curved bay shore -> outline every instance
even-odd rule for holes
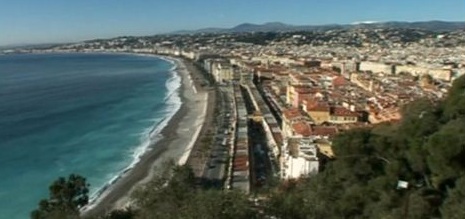
[[[198,81],[194,79],[201,77],[199,72],[192,68],[187,69],[185,61],[177,58],[169,57],[160,57],[168,60],[173,61],[176,66],[175,70],[181,78],[181,85],[179,89],[179,93],[182,103],[181,107],[162,130],[160,134],[162,138],[153,144],[147,152],[140,157],[140,161],[107,189],[102,194],[89,208],[82,211],[82,216],[92,216],[101,215],[114,209],[126,206],[130,201],[130,196],[133,190],[138,186],[150,180],[153,175],[154,168],[162,165],[164,161],[173,160],[181,165],[186,163],[193,147],[200,133],[206,118],[210,116],[212,110],[207,110],[209,100],[211,93],[201,87]]]

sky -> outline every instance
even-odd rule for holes
[[[260,24],[268,22],[280,22],[297,25],[346,24],[364,21],[426,21],[430,20],[465,21],[465,0],[459,0],[0,0],[0,46],[24,44],[47,43],[74,42],[98,38],[106,38],[127,35],[137,36],[164,33],[179,30],[192,30],[209,27],[232,27],[242,23],[253,23]]]

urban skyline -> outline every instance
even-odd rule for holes
[[[2,32],[0,39],[0,46],[24,44],[73,42],[98,38],[105,38],[126,35],[133,35],[137,36],[158,34],[181,30],[192,30],[211,27],[226,28],[232,27],[242,23],[253,23],[260,24],[270,22],[282,22],[288,24],[303,25],[348,24],[359,22],[370,21],[384,22],[389,21],[426,21],[431,20],[460,21],[464,19],[460,16],[465,12],[465,2],[453,0],[447,2],[431,0],[426,1],[412,0],[407,2],[403,1],[392,1],[373,4],[366,0],[355,1],[350,4],[335,0],[322,2],[297,0],[291,2],[277,1],[225,1],[217,2],[210,0],[200,2],[195,4],[181,0],[166,2],[142,0],[131,1],[131,4],[121,1],[77,2],[66,2],[51,0],[38,2],[29,0],[11,2],[3,2],[0,11],[0,28]]]

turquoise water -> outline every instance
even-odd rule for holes
[[[149,141],[156,139],[156,132],[151,136],[150,131],[154,129],[159,130],[180,106],[179,98],[176,91],[180,83],[179,77],[172,71],[173,63],[152,57],[106,54],[48,54],[44,55],[22,55],[0,56],[0,177],[0,219],[29,218],[29,212],[35,208],[40,199],[48,197],[48,185],[56,178],[74,173],[80,174],[86,177],[91,185],[91,193],[95,195],[108,182],[137,161],[137,157],[143,152]]]

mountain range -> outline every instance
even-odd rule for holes
[[[383,22],[371,22],[362,22],[351,24],[338,24],[316,25],[292,25],[279,22],[272,22],[261,24],[244,23],[231,28],[207,28],[195,30],[184,30],[172,32],[170,34],[185,34],[208,33],[228,33],[261,32],[279,32],[302,31],[322,31],[338,29],[368,28],[374,29],[381,28],[398,28],[419,29],[439,32],[446,31],[465,30],[465,22],[439,21],[430,21],[408,22],[393,21]]]

